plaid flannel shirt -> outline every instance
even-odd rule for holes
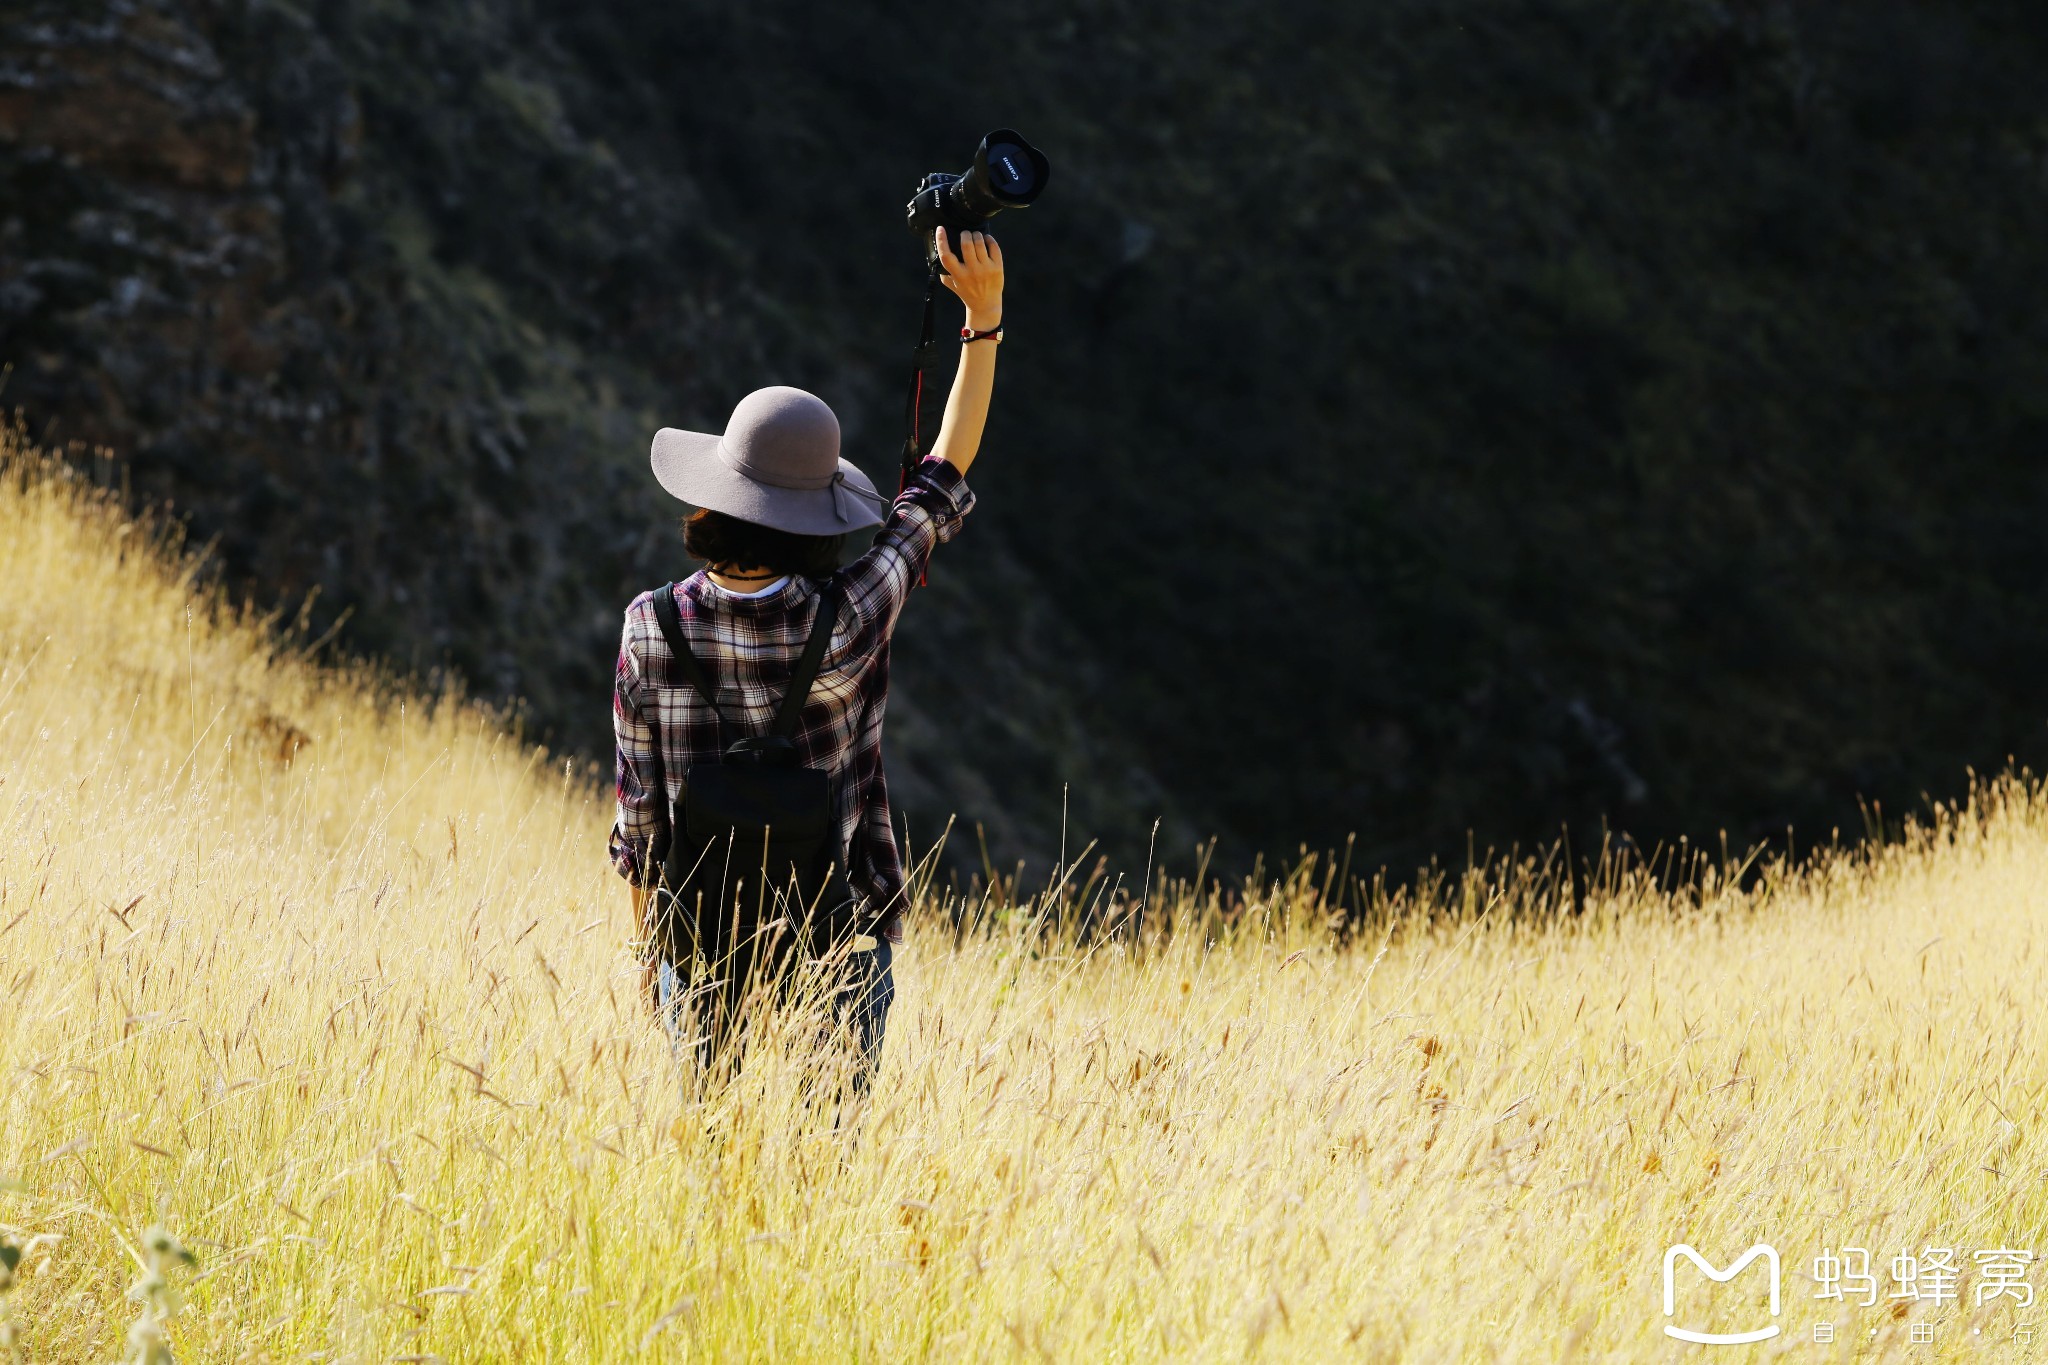
[[[615,674],[614,712],[617,818],[608,846],[615,868],[635,886],[657,877],[669,843],[671,813],[692,763],[719,761],[726,742],[767,732],[811,627],[821,584],[794,575],[766,597],[744,599],[719,589],[701,570],[676,586],[682,631],[709,674],[721,708],[738,730],[722,734],[719,718],[673,666],[673,656],[656,620],[651,590],[628,606]],[[851,888],[866,899],[870,921],[895,939],[905,877],[895,839],[882,762],[881,737],[888,682],[890,642],[900,611],[936,545],[953,537],[975,500],[961,473],[938,457],[928,457],[891,507],[870,550],[836,574],[845,591],[827,652],[801,713],[795,740],[800,762],[831,774]]]

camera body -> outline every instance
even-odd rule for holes
[[[1005,209],[1029,206],[1039,195],[1049,175],[1049,160],[1012,129],[997,129],[983,138],[967,171],[960,174],[931,173],[922,178],[906,208],[907,226],[926,240],[927,261],[937,260],[935,230],[944,226],[956,248],[960,233],[982,229],[991,217]]]

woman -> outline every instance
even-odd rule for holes
[[[837,602],[828,640],[791,735],[801,765],[828,773],[841,868],[853,896],[854,951],[836,954],[835,1006],[858,1044],[855,1085],[863,1088],[877,1059],[893,994],[892,955],[901,938],[905,880],[888,802],[880,749],[891,639],[900,611],[935,546],[953,536],[975,500],[964,481],[983,433],[1001,331],[1003,267],[1000,249],[986,233],[961,233],[957,254],[941,229],[942,281],[966,306],[961,358],[940,431],[927,456],[883,516],[883,499],[856,466],[838,456],[838,421],[820,399],[793,388],[760,389],[739,402],[722,436],[663,428],[652,442],[652,469],[663,490],[698,509],[684,521],[685,549],[706,567],[671,588],[675,609],[668,623],[698,662],[709,699],[687,681],[656,610],[663,589],[638,596],[626,611],[614,696],[617,820],[609,845],[614,864],[630,884],[635,924],[649,925],[649,888],[659,881],[686,775],[695,764],[717,764],[736,732],[756,737],[769,731],[823,603]],[[676,961],[657,949],[647,965],[649,990],[666,1020],[682,1001],[698,1015],[701,1059],[721,1053],[746,992],[748,972]],[[880,523],[873,547],[845,569],[836,567],[844,534]]]

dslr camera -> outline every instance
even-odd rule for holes
[[[931,173],[922,178],[906,208],[907,226],[925,239],[928,264],[937,262],[936,229],[944,227],[956,251],[961,232],[981,230],[991,217],[1007,208],[1027,207],[1039,196],[1049,175],[1049,160],[1012,129],[997,129],[983,138],[968,169],[962,174]]]

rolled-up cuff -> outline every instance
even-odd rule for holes
[[[965,479],[965,475],[948,461],[937,455],[927,454],[921,461],[916,472],[916,476],[927,480],[940,490],[950,493]]]
[[[608,841],[608,855],[616,871],[631,884],[637,887],[645,885],[642,875],[643,862],[639,850],[621,836],[620,832],[615,826]]]

